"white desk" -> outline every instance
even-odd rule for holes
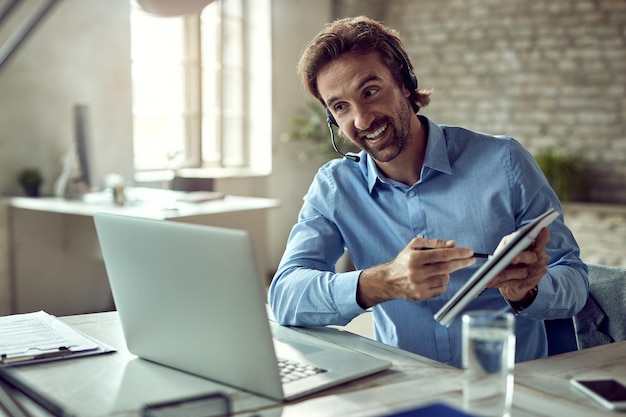
[[[247,230],[252,236],[262,279],[266,279],[268,267],[266,248],[267,231],[266,210],[277,207],[279,200],[236,196],[227,196],[223,199],[199,203],[187,203],[176,200],[185,193],[165,190],[136,188],[127,190],[128,204],[120,207],[113,203],[111,194],[93,194],[85,201],[56,198],[36,198],[18,197],[7,199],[11,230],[10,259],[11,265],[12,313],[23,313],[42,309],[58,316],[110,310],[114,307],[92,217],[97,212],[103,212],[163,220],[175,221]],[[176,206],[176,210],[164,209]]]
[[[67,317],[62,319],[78,329],[118,349],[117,353],[18,368],[19,375],[40,390],[83,416],[135,416],[140,405],[144,403],[215,391],[225,392],[231,397],[236,415],[269,417],[318,416],[356,417],[379,416],[436,401],[443,401],[461,407],[461,371],[422,357],[337,329],[296,329],[292,331],[314,334],[324,341],[390,360],[394,363],[390,370],[293,403],[282,404],[136,358],[126,350],[116,312]],[[569,388],[568,378],[574,376],[611,376],[626,383],[626,342],[623,342],[517,365],[513,417],[532,416],[544,417],[565,416],[571,417],[616,416]]]
[[[180,201],[177,199],[184,197],[187,193],[178,191],[143,188],[130,188],[126,190],[127,202],[124,206],[114,205],[111,192],[104,192],[88,194],[81,200],[75,200],[52,197],[31,198],[27,197],[14,197],[7,199],[11,207],[53,213],[86,216],[90,217],[99,212],[103,212],[163,220],[177,220],[209,215],[235,212],[260,210],[278,207],[278,200],[272,199],[228,195],[221,199],[196,203]]]
[[[569,380],[573,377],[595,379],[614,378],[626,385],[626,340],[618,343],[614,343],[555,356],[544,359],[526,362],[518,365],[515,370],[516,388],[516,406],[529,414],[532,410],[543,410],[546,416],[587,417],[592,416],[618,416],[623,414],[610,412],[569,386]]]

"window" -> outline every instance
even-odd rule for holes
[[[209,171],[222,170],[268,173],[271,165],[271,75],[270,0],[217,0],[205,7],[200,14],[180,17],[156,17],[141,11],[135,2],[131,0],[131,56],[132,60],[134,161],[136,171],[167,170],[186,168]]]

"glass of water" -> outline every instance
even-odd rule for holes
[[[482,311],[469,312],[463,315],[462,321],[463,359],[463,400],[465,409],[469,412],[476,415],[494,417],[510,417],[513,394],[515,353],[515,318],[510,312]]]

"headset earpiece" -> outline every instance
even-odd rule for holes
[[[399,49],[389,40],[385,39],[386,41],[393,50],[398,59],[400,60],[403,66],[401,72],[404,84],[411,91],[418,90],[418,81],[417,77],[413,71],[411,70],[407,60]]]

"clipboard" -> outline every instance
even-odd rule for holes
[[[113,348],[72,328],[55,317],[43,311],[0,317],[0,364],[15,366],[96,355],[116,351]]]
[[[483,291],[492,279],[509,265],[513,258],[528,247],[535,239],[541,230],[551,224],[560,214],[554,209],[550,209],[519,229],[513,234],[510,240],[490,257],[486,263],[473,274],[470,278],[444,306],[434,315],[435,320],[448,327],[452,322],[463,310],[467,305]]]

